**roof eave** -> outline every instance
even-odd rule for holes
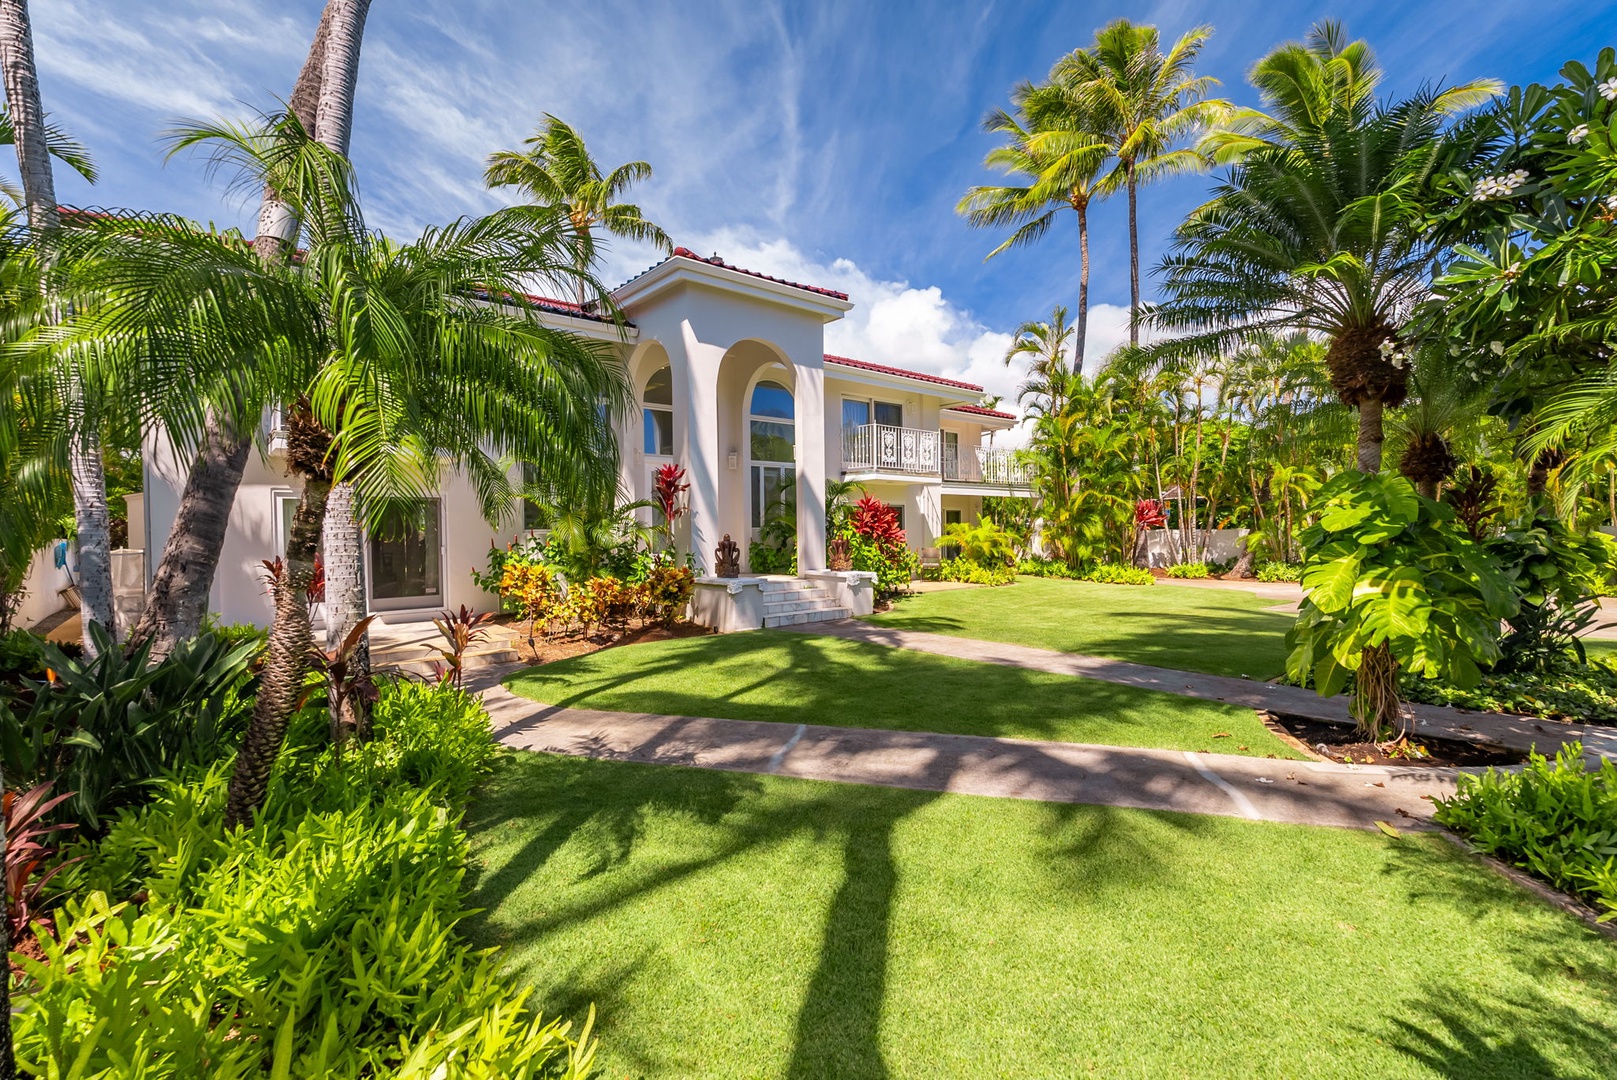
[[[695,259],[675,255],[614,290],[613,299],[624,309],[646,302],[659,294],[683,284],[703,286],[743,295],[751,299],[784,304],[815,316],[823,322],[835,321],[854,306],[853,302],[787,283],[774,281]]]

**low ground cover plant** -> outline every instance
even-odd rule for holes
[[[1156,580],[1149,571],[1142,568],[1106,563],[1097,563],[1085,569],[1074,569],[1062,561],[1039,558],[1029,558],[1018,563],[1017,572],[1024,575],[1086,581],[1105,584],[1150,585]]]
[[[1205,579],[1211,575],[1207,562],[1197,561],[1185,563],[1175,564],[1166,569],[1167,576],[1179,579]]]
[[[1474,687],[1460,688],[1425,679],[1406,679],[1403,689],[1408,700],[1435,705],[1448,705],[1477,711],[1510,713],[1558,720],[1581,721],[1610,725],[1617,724],[1617,672],[1606,659],[1581,663],[1569,655],[1558,658],[1541,671],[1484,673]]]
[[[1301,580],[1303,566],[1299,563],[1277,562],[1268,562],[1261,565],[1257,571],[1257,580],[1264,583],[1297,582]]]
[[[459,824],[473,786],[487,773],[494,752],[478,702],[453,688],[398,682],[385,688],[375,708],[373,741],[350,747],[338,765],[319,705],[298,712],[261,812],[251,826],[228,832],[221,828],[231,761],[224,759],[157,782],[154,800],[139,809],[124,808],[104,838],[69,846],[78,859],[55,880],[66,897],[48,926],[35,926],[38,958],[23,959],[14,1023],[19,1064],[30,1073],[53,1076],[434,1078],[583,1077],[593,1054],[587,1028],[580,1039],[525,1008],[526,991],[499,978],[493,956],[466,945],[457,927],[465,915],[466,840]]]
[[[1598,770],[1587,769],[1580,744],[1563,747],[1553,762],[1535,753],[1520,772],[1489,771],[1481,776],[1460,774],[1455,796],[1438,800],[1435,819],[1463,835],[1475,848],[1514,864],[1555,886],[1578,895],[1603,910],[1602,921],[1617,919],[1617,766],[1604,760]]]
[[[935,567],[926,568],[923,572],[923,577],[928,580],[999,586],[1015,584],[1018,569],[1008,564],[987,565],[962,558],[944,560]]]

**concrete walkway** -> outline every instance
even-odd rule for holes
[[[600,759],[671,765],[997,797],[1201,813],[1268,821],[1369,828],[1379,819],[1399,826],[1424,825],[1432,812],[1428,797],[1452,793],[1458,769],[1354,766],[1227,755],[962,736],[600,711],[550,706],[517,696],[496,683],[497,674],[482,673],[484,703],[499,741],[510,747]]]
[[[1307,689],[1230,677],[1207,675],[1031,647],[948,635],[875,626],[854,619],[790,628],[790,632],[804,632],[976,661],[1082,677],[1349,726],[1355,723],[1346,697],[1323,698]],[[1583,742],[1587,757],[1617,759],[1617,729],[1503,714],[1473,713],[1445,707],[1411,704],[1416,735],[1553,753],[1569,742]]]

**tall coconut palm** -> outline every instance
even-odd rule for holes
[[[1025,82],[1012,94],[1017,113],[998,109],[990,112],[983,122],[986,131],[1006,136],[1006,143],[988,152],[984,164],[1025,182],[1018,184],[973,186],[956,208],[973,226],[985,228],[1015,227],[1010,236],[988,254],[988,259],[1016,247],[1031,244],[1045,235],[1062,209],[1071,209],[1076,214],[1079,248],[1079,276],[1076,317],[1072,329],[1077,367],[1082,367],[1086,344],[1090,275],[1088,211],[1092,202],[1105,195],[1097,189],[1097,179],[1111,149],[1079,104],[1063,111],[1047,110],[1048,123],[1061,126],[1049,131],[1040,151],[1031,148],[1032,133],[1020,106],[1035,89]]]
[[[594,238],[597,230],[613,236],[648,242],[665,251],[672,251],[672,243],[662,229],[647,219],[638,205],[618,202],[631,186],[652,176],[652,168],[646,161],[630,161],[605,174],[590,154],[580,133],[552,114],[545,114],[543,122],[523,144],[525,150],[501,150],[488,157],[484,181],[490,188],[511,187],[521,190],[535,205],[565,212],[581,241],[577,258],[576,300],[582,305],[591,299],[586,286],[589,270],[596,258]]]
[[[1148,316],[1154,324],[1182,337],[1154,348],[1169,351],[1208,348],[1230,350],[1258,332],[1303,330],[1328,340],[1325,363],[1338,399],[1359,411],[1357,466],[1364,472],[1380,471],[1384,409],[1400,404],[1408,393],[1405,324],[1426,293],[1436,253],[1424,228],[1435,177],[1452,168],[1467,168],[1476,149],[1471,140],[1449,138],[1448,108],[1430,91],[1404,101],[1332,114],[1285,146],[1255,147],[1176,232],[1173,252],[1161,262],[1166,298]]]
[[[84,368],[84,358],[64,359],[62,375],[67,384],[64,399],[74,413],[74,436],[69,451],[69,469],[78,537],[81,613],[84,623],[96,622],[110,628],[114,625],[110,552],[111,542],[100,434],[102,418],[94,379]],[[29,227],[43,258],[47,291],[53,278],[51,253],[60,224],[44,115],[37,75],[27,0],[0,0],[0,63],[19,166]],[[42,317],[54,322],[62,313],[49,303]],[[89,634],[85,634],[86,650],[94,650]]]
[[[1230,104],[1207,97],[1217,79],[1192,74],[1195,61],[1213,30],[1209,26],[1196,27],[1179,38],[1164,54],[1157,27],[1117,19],[1098,30],[1094,46],[1074,51],[1056,62],[1047,88],[1030,94],[1025,104],[1036,131],[1032,149],[1044,153],[1067,138],[1060,133],[1076,125],[1096,125],[1109,142],[1115,164],[1100,185],[1105,192],[1126,191],[1128,203],[1130,266],[1130,345],[1138,345],[1140,300],[1137,195],[1140,185],[1171,175],[1201,170],[1209,163],[1200,152],[1184,144],[1223,121]]]

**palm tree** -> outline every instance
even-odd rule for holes
[[[151,640],[156,654],[165,654],[176,641],[193,636],[202,622],[224,542],[230,510],[245,469],[258,417],[241,398],[238,383],[228,378],[219,383],[192,380],[185,385],[216,388],[200,395],[208,404],[200,433],[190,440],[183,425],[169,424],[170,436],[181,436],[181,447],[195,451],[174,522],[154,571],[144,611],[129,636],[130,649]],[[362,25],[363,12],[344,6],[343,0],[328,0],[284,115],[295,116],[305,131],[316,132],[326,64],[326,45],[340,8],[351,25]],[[284,260],[296,239],[299,225],[289,207],[267,183],[262,193],[253,250],[261,260],[272,264]],[[213,278],[208,273],[224,264],[212,259],[199,265],[200,274],[167,295],[210,300],[202,309],[225,312],[244,299],[230,292],[231,277]],[[249,346],[235,367],[257,360]],[[175,325],[219,329],[211,324],[182,320]],[[342,113],[328,112],[328,119],[348,124]],[[207,353],[209,345],[199,342],[189,346]]]
[[[1074,327],[1076,366],[1082,367],[1086,342],[1090,269],[1088,211],[1092,201],[1105,195],[1097,189],[1097,178],[1111,150],[1079,103],[1062,111],[1049,110],[1047,124],[1060,124],[1041,133],[1048,136],[1040,151],[1029,146],[1033,137],[1021,105],[1035,89],[1025,82],[1012,93],[1017,113],[997,109],[990,112],[983,122],[986,131],[1007,136],[1007,142],[986,155],[984,165],[1027,181],[1019,185],[977,186],[969,189],[956,208],[973,226],[988,228],[1016,227],[1009,237],[987,255],[988,259],[1016,247],[1031,244],[1045,235],[1063,206],[1076,212],[1079,242],[1079,281],[1077,315]]]
[[[1028,367],[1027,379],[1018,391],[1018,402],[1025,405],[1030,398],[1035,401],[1039,410],[1045,412],[1060,412],[1065,409],[1071,390],[1071,375],[1079,369],[1073,352],[1076,330],[1067,324],[1067,308],[1057,304],[1047,321],[1029,321],[1018,327],[1004,358],[1007,365],[1024,359]]]
[[[41,258],[47,297],[53,289],[54,261],[51,256],[60,225],[46,126],[37,76],[27,0],[0,0],[0,73],[3,77],[30,231]],[[71,358],[63,361],[64,401],[74,414],[74,435],[67,454],[78,536],[81,613],[84,623],[96,622],[110,628],[114,625],[110,553],[111,543],[100,435],[102,419],[93,380],[86,375],[84,358]],[[40,317],[47,322],[60,321],[56,303],[48,300]],[[86,650],[94,649],[86,633]]]
[[[1213,30],[1208,26],[1196,27],[1180,37],[1166,53],[1161,52],[1158,28],[1117,19],[1098,30],[1094,46],[1069,53],[1054,65],[1048,87],[1030,94],[1025,105],[1034,124],[1033,150],[1044,153],[1063,144],[1073,125],[1096,126],[1108,141],[1116,164],[1100,184],[1105,193],[1126,190],[1128,202],[1131,298],[1130,345],[1137,345],[1140,302],[1137,198],[1139,185],[1164,177],[1205,168],[1208,163],[1200,151],[1177,145],[1220,123],[1230,108],[1227,102],[1206,97],[1218,80],[1192,74],[1194,62]]]
[[[1333,389],[1344,404],[1359,410],[1358,468],[1369,473],[1381,469],[1384,409],[1401,404],[1407,393],[1408,366],[1405,324],[1425,294],[1437,251],[1424,226],[1435,177],[1453,168],[1466,168],[1478,151],[1475,141],[1452,136],[1446,122],[1454,107],[1437,92],[1424,91],[1407,100],[1377,107],[1362,101],[1309,123],[1292,123],[1297,138],[1284,144],[1255,146],[1176,232],[1173,252],[1161,262],[1166,299],[1148,314],[1152,324],[1183,336],[1154,350],[1232,349],[1256,333],[1305,330],[1329,341],[1325,359]]]
[[[1303,42],[1285,43],[1258,61],[1249,72],[1248,81],[1258,90],[1267,109],[1235,108],[1224,125],[1209,132],[1199,147],[1219,164],[1233,164],[1261,147],[1287,147],[1311,135],[1319,135],[1327,119],[1366,115],[1373,110],[1376,90],[1383,74],[1367,41],[1348,41],[1342,22],[1324,19],[1311,29]],[[1487,102],[1502,89],[1499,81],[1482,79],[1445,89],[1435,94],[1432,107],[1445,114],[1457,114]]]
[[[310,635],[306,594],[333,484],[350,483],[367,521],[435,488],[445,464],[467,475],[492,521],[515,494],[509,461],[528,460],[547,478],[591,476],[608,485],[617,475],[609,425],[628,395],[612,350],[542,325],[518,299],[528,278],[554,267],[560,279],[573,280],[571,230],[556,217],[515,208],[429,230],[411,244],[399,245],[366,231],[345,158],[312,139],[292,115],[270,129],[222,124],[186,129],[175,136],[175,145],[211,148],[216,166],[234,167],[255,183],[271,186],[303,227],[303,258],[265,263],[246,246],[179,221],[105,222],[92,226],[120,249],[97,262],[105,291],[123,301],[119,325],[137,326],[146,307],[185,302],[187,284],[204,278],[237,283],[239,307],[251,296],[261,313],[243,322],[264,328],[259,351],[269,359],[244,374],[246,396],[293,403],[287,415],[289,469],[302,481],[282,578],[273,589],[275,611],[260,689],[231,785],[228,820],[240,824],[259,806],[291,712],[301,692]],[[141,328],[153,336],[164,331],[156,318]]]
[[[581,306],[590,300],[587,289],[588,271],[595,261],[594,236],[596,229],[617,237],[648,242],[669,253],[673,245],[662,229],[647,219],[638,205],[617,202],[632,185],[650,178],[653,168],[645,161],[631,161],[605,175],[586,147],[583,138],[569,125],[547,112],[540,127],[523,144],[527,150],[501,150],[488,157],[484,182],[490,187],[516,187],[536,205],[565,212],[580,240],[578,255],[577,301]]]

